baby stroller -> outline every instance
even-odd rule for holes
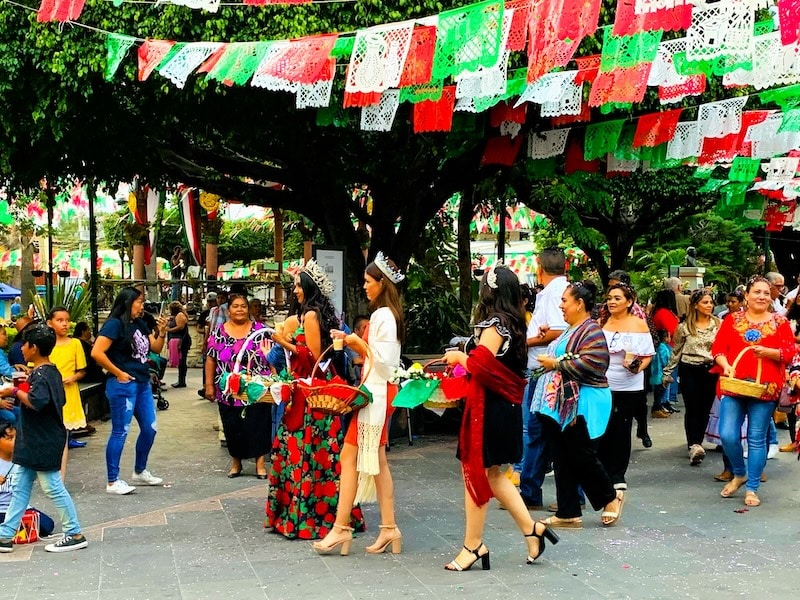
[[[169,402],[163,396],[161,388],[161,382],[165,369],[167,360],[160,356],[151,352],[148,358],[148,368],[152,394],[158,410],[167,410],[169,407]]]

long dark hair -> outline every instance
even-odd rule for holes
[[[390,309],[395,319],[398,339],[401,344],[404,343],[405,337],[404,313],[399,291],[396,284],[382,272],[374,262],[370,262],[365,269],[365,273],[377,281],[382,281],[383,285],[381,291],[370,303],[369,307],[372,311],[384,306]],[[390,267],[396,268],[395,263],[390,259],[386,258],[387,263],[389,263]]]
[[[676,292],[669,290],[660,290],[655,295],[653,303],[653,314],[659,308],[665,308],[677,316],[677,309]]]
[[[136,300],[142,295],[141,291],[133,287],[124,287],[119,292],[115,299],[109,315],[109,319],[115,318],[120,320],[123,324],[126,330],[132,322],[131,312],[132,304]]]
[[[327,348],[333,342],[329,330],[339,328],[339,320],[336,314],[335,308],[329,298],[324,295],[308,273],[300,271],[299,276],[300,286],[303,291],[304,301],[298,306],[297,313],[298,318],[307,312],[312,311],[316,313],[320,326],[321,340],[323,349]]]
[[[512,337],[510,353],[523,366],[527,363],[526,329],[524,310],[522,305],[519,281],[517,277],[511,270],[504,266],[498,266],[484,274],[481,283],[478,302],[475,310],[474,317],[475,322],[479,323],[493,317],[498,317],[500,323],[510,331]],[[487,278],[493,271],[497,288],[493,288],[487,283]]]

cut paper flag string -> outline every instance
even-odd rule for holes
[[[433,60],[432,77],[435,81],[458,75],[464,71],[475,72],[480,67],[490,67],[496,64],[503,49],[502,43],[504,3],[498,0],[488,0],[481,3],[440,13],[438,17],[436,47]]]
[[[108,81],[112,80],[114,75],[125,56],[136,40],[136,38],[120,34],[112,34],[106,37],[107,54],[107,58],[105,74],[105,79]]]
[[[601,0],[540,0],[534,3],[529,22],[528,63],[528,82],[531,83],[554,68],[566,66],[573,57],[583,39],[597,30],[600,13]]]
[[[686,30],[691,24],[692,7],[688,5],[665,6],[646,12],[636,13],[637,0],[618,0],[615,15],[613,30],[615,36],[632,35],[639,32],[659,30],[666,31]]]
[[[74,21],[79,18],[84,7],[85,0],[42,0],[37,13],[37,21],[42,22],[48,22],[55,21],[59,22]]]

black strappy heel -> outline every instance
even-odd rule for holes
[[[470,549],[465,546],[462,547],[476,557],[466,566],[462,566],[454,560],[444,566],[444,570],[459,572],[470,570],[473,565],[480,559],[482,570],[490,570],[490,552],[488,548],[485,554],[479,554],[479,550],[483,547],[485,547],[482,542],[474,549]]]
[[[560,539],[556,533],[550,528],[543,524],[545,528],[541,534],[536,533],[536,525],[539,523],[534,523],[534,528],[531,534],[525,535],[525,537],[536,537],[539,541],[539,551],[536,556],[527,556],[526,563],[528,564],[532,564],[544,553],[546,546],[545,538],[551,542],[554,545],[558,543]]]

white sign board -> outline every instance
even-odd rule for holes
[[[316,262],[324,269],[329,280],[333,283],[334,289],[331,299],[333,304],[340,319],[343,318],[345,293],[345,249],[342,247],[320,246],[313,246],[313,255]]]

